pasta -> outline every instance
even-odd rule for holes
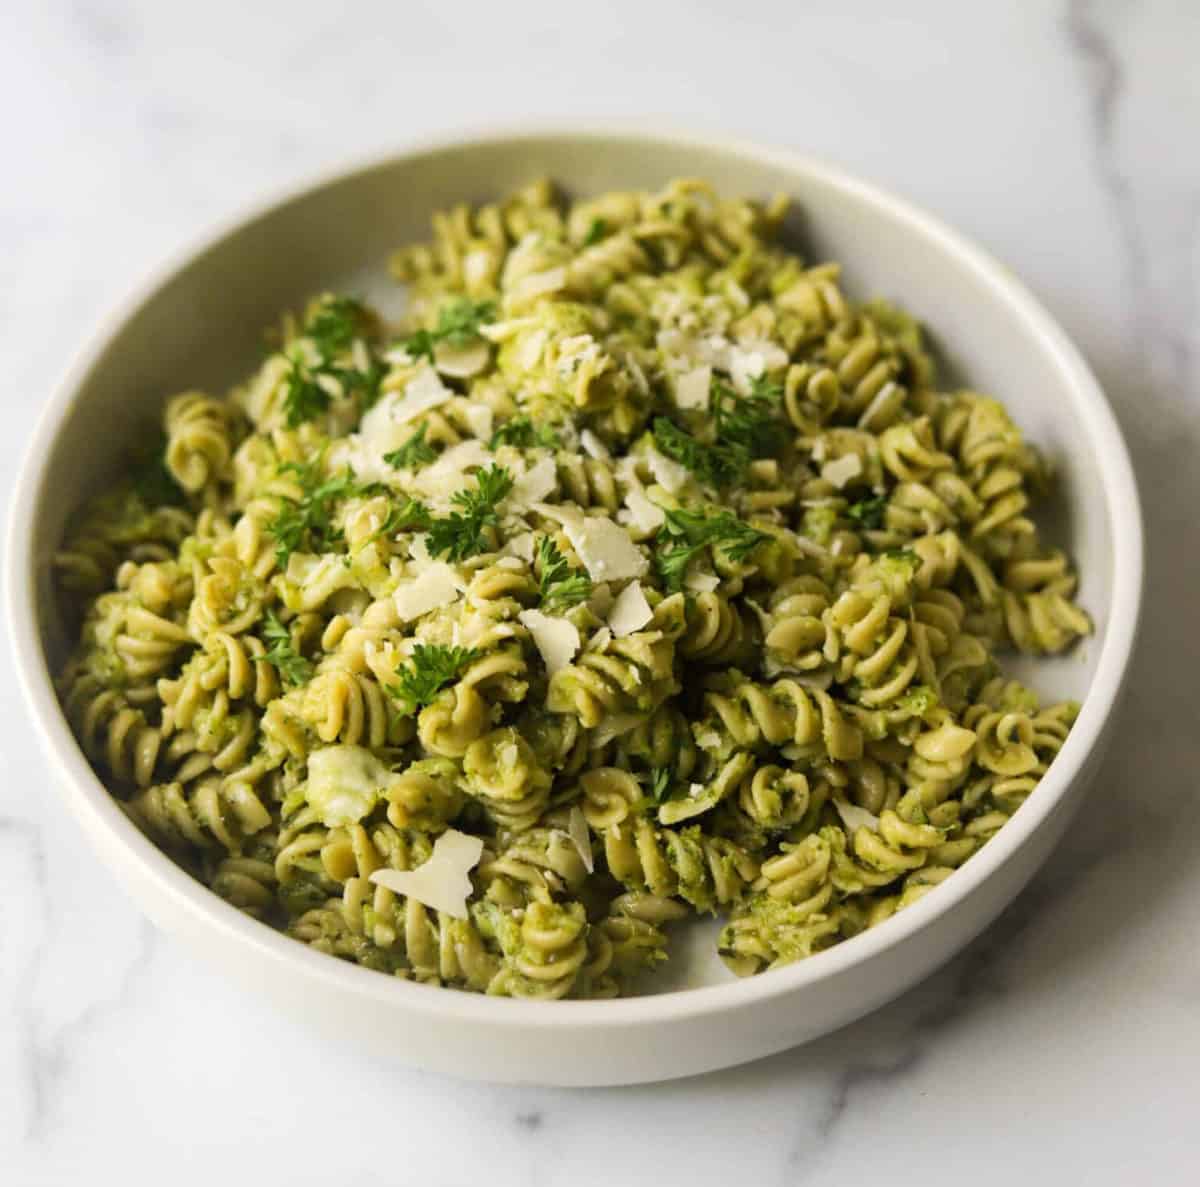
[[[696,913],[723,913],[719,953],[740,976],[778,967],[859,934],[939,886],[1017,813],[1062,746],[1078,707],[1049,704],[1000,672],[1002,652],[1058,653],[1092,630],[1067,556],[1043,544],[1029,510],[1050,481],[1049,468],[994,398],[940,388],[917,322],[891,305],[847,298],[834,263],[807,264],[777,240],[787,202],[728,199],[687,178],[655,192],[615,192],[571,203],[543,181],[478,209],[462,205],[434,216],[432,241],[400,250],[392,268],[410,294],[409,322],[391,329],[357,299],[325,294],[282,324],[265,362],[224,397],[188,390],[165,403],[162,439],[74,519],[55,559],[58,592],[79,639],[58,686],[80,744],[132,820],[177,861],[232,905],[322,952],[421,983],[528,998],[607,997],[634,991],[667,956],[669,929]]]

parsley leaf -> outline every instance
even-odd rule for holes
[[[270,644],[262,657],[275,667],[286,684],[296,686],[307,682],[312,672],[312,664],[295,649],[290,630],[282,623],[273,610],[267,609],[262,632],[263,641]]]
[[[720,548],[731,561],[745,561],[759,545],[768,541],[770,537],[725,510],[714,515],[678,509],[665,511],[665,521],[657,539],[661,549],[656,559],[658,570],[668,590],[674,592],[681,590],[689,566],[693,558],[707,547]]]
[[[556,431],[548,425],[535,425],[528,415],[518,415],[498,427],[493,434],[488,445],[489,450],[495,451],[500,445],[509,445],[520,448],[531,448],[535,447],[556,448],[560,445],[560,439]]]
[[[594,245],[605,237],[608,232],[608,227],[605,219],[598,217],[592,220],[585,236],[582,242],[582,247],[588,247]]]
[[[720,380],[712,384],[710,399],[710,410],[713,417],[717,441],[742,447],[751,458],[769,456],[777,454],[784,444],[785,430],[778,416],[779,402],[783,393],[782,387],[761,376],[752,381],[751,395],[742,396]]]
[[[422,531],[428,529],[432,521],[429,511],[425,504],[416,498],[409,497],[403,502],[389,502],[388,508],[383,524],[372,536],[372,540],[387,536],[392,536],[403,529]]]
[[[356,337],[362,334],[369,316],[364,306],[353,298],[339,296],[325,297],[304,325],[303,334],[312,339],[323,361],[327,362],[350,346]]]
[[[327,411],[331,403],[331,394],[320,382],[321,376],[328,376],[337,381],[346,395],[360,394],[364,409],[376,401],[386,368],[380,360],[371,360],[366,371],[334,365],[334,359],[349,348],[355,340],[369,333],[370,314],[360,302],[348,297],[326,296],[321,301],[302,326],[301,335],[310,340],[318,356],[317,362],[309,366],[301,354],[290,355],[283,406],[287,427],[295,428]]]
[[[479,658],[482,653],[475,649],[452,646],[416,644],[410,663],[397,668],[395,673],[399,678],[395,684],[387,686],[388,692],[403,704],[406,715],[411,714],[431,703],[444,686],[456,677],[462,669]]]
[[[848,518],[864,530],[878,530],[884,526],[886,509],[888,502],[888,496],[884,494],[878,496],[861,500],[849,506],[846,511]]]
[[[296,473],[303,492],[299,501],[284,497],[279,511],[267,528],[276,540],[276,557],[280,568],[285,567],[291,554],[300,550],[322,552],[330,550],[341,538],[341,532],[333,526],[331,519],[333,505],[339,500],[362,492],[351,470],[320,482],[319,462],[307,463],[286,463],[279,468],[282,473]]]
[[[481,325],[494,320],[496,307],[493,301],[473,302],[467,298],[455,298],[440,309],[437,324],[432,330],[422,329],[417,331],[401,344],[412,358],[426,356],[432,363],[435,346],[442,341],[453,346],[466,346],[479,336],[479,329]]]
[[[543,536],[539,542],[538,557],[540,571],[539,590],[542,607],[564,609],[586,600],[592,593],[592,582],[587,574],[573,568],[562,554],[550,536]]]
[[[313,419],[328,409],[332,397],[302,366],[298,358],[289,359],[289,370],[287,374],[283,407],[288,428],[296,428],[302,423]]]
[[[652,767],[648,774],[648,794],[656,803],[663,803],[670,797],[672,780],[672,770],[668,767]]]
[[[484,529],[498,523],[497,505],[512,491],[514,479],[505,467],[493,466],[476,472],[476,489],[463,489],[453,495],[451,501],[460,510],[452,511],[447,517],[432,520],[429,526],[428,549],[433,557],[445,555],[452,561],[460,561],[487,550],[489,543]]]
[[[425,438],[429,423],[423,421],[417,430],[397,449],[384,455],[383,461],[394,468],[417,470],[435,460],[439,454],[434,447],[426,443]]]
[[[724,487],[733,483],[742,476],[750,459],[746,449],[738,443],[720,444],[705,444],[664,417],[655,417],[652,428],[655,443],[660,452],[683,465],[702,481],[715,487]]]

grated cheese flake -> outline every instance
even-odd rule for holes
[[[629,490],[625,498],[625,508],[618,513],[619,520],[629,526],[639,536],[644,537],[655,533],[665,523],[665,515],[662,509],[645,495],[643,491],[635,487]]]
[[[872,813],[852,803],[839,795],[834,795],[833,803],[848,833],[852,838],[861,827],[873,831],[877,831],[879,826],[879,819]]]
[[[599,517],[587,517],[580,520],[564,524],[564,529],[577,555],[584,565],[593,581],[605,581],[641,577],[648,571],[649,563],[625,529],[610,519]]]
[[[427,565],[418,576],[399,585],[392,596],[398,616],[405,622],[411,621],[433,610],[450,604],[458,598],[462,585],[459,575],[451,566],[443,562]]]
[[[549,616],[539,610],[523,610],[518,616],[520,622],[526,627],[543,659],[548,673],[552,675],[570,663],[579,649],[581,641],[577,628],[565,618]]]
[[[589,456],[597,460],[609,460],[611,456],[610,452],[603,442],[589,429],[583,429],[580,435],[580,443]]]
[[[567,834],[579,853],[582,862],[586,870],[590,874],[594,873],[595,864],[588,824],[581,808],[576,804],[572,808],[568,818]]]
[[[674,395],[677,406],[683,409],[696,409],[701,410],[707,407],[711,384],[712,368],[707,365],[701,365],[678,376],[675,383]]]
[[[861,458],[856,453],[849,453],[823,464],[821,472],[821,477],[839,489],[843,488],[850,480],[860,475],[863,470]]]
[[[635,581],[625,587],[618,596],[607,619],[608,625],[616,637],[623,637],[633,633],[647,624],[653,618],[653,612],[646,598],[640,582]]]
[[[544,456],[524,473],[516,477],[512,490],[505,503],[516,510],[526,510],[534,504],[542,501],[556,489],[558,479],[557,466],[553,458]]]
[[[432,909],[459,919],[468,918],[467,901],[473,892],[469,872],[478,864],[483,852],[483,839],[450,829],[440,835],[434,843],[431,858],[415,869],[406,871],[380,869],[370,873],[369,880],[396,893],[415,900]]]
[[[686,486],[690,478],[688,470],[682,465],[667,457],[654,448],[649,448],[646,454],[646,459],[657,483],[670,494],[677,494]]]

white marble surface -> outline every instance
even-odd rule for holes
[[[925,204],[989,246],[1032,284],[1089,354],[1107,387],[1135,453],[1149,518],[1149,613],[1117,747],[1074,833],[1020,901],[966,955],[902,1000],[820,1043],[746,1068],[671,1085],[601,1092],[500,1089],[418,1075],[321,1042],[239,993],[149,926],[122,897],[65,814],[30,738],[8,671],[0,670],[0,1181],[7,1185],[89,1182],[555,1184],[748,1181],[787,1184],[879,1181],[1181,1183],[1200,1178],[1195,1072],[1200,1060],[1200,853],[1196,523],[1200,501],[1197,293],[1200,205],[1200,7],[1190,3],[854,4],[470,4],[267,4],[11,0],[0,7],[0,91],[5,165],[0,193],[0,351],[6,359],[0,461],[2,495],[52,378],[91,322],[164,252],[260,192],[330,162],[454,126],[544,114],[665,116],[749,134],[829,157]]]

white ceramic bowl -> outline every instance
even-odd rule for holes
[[[327,177],[220,229],[160,272],[105,323],[50,399],[31,445],[13,505],[7,560],[11,634],[30,712],[72,808],[104,859],[154,920],[187,939],[226,971],[314,1023],[414,1064],[470,1078],[580,1085],[617,1084],[681,1076],[753,1059],[821,1035],[880,1005],[931,972],[992,921],[1051,853],[1095,772],[1134,642],[1142,581],[1142,531],[1133,472],[1114,417],[1085,362],[1044,309],[1003,267],[934,219],[872,187],[790,152],[678,135],[586,128],[452,140]],[[1072,655],[1023,672],[1047,692],[1081,698],[1083,712],[1045,778],[1009,825],[946,883],[881,926],[800,964],[740,982],[712,962],[688,964],[688,988],[619,1001],[547,1003],[496,999],[405,983],[323,956],[244,916],[182,872],[127,822],[77,747],[55,697],[50,675],[63,651],[49,588],[49,560],[68,514],[110,475],[131,433],[181,386],[221,388],[255,359],[262,326],[318,289],[371,291],[390,248],[424,235],[431,211],[456,201],[489,197],[545,173],[577,192],[658,185],[676,174],[707,177],[729,192],[766,195],[782,189],[797,200],[796,241],[808,257],[840,260],[851,293],[893,296],[932,326],[951,375],[1003,398],[1029,436],[1056,458],[1063,479],[1054,512],[1058,533],[1082,572],[1081,600],[1096,620],[1096,635]]]

